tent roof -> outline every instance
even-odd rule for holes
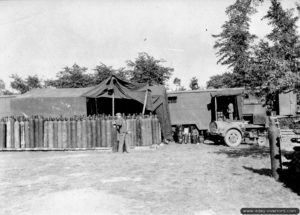
[[[92,89],[94,87],[89,87],[85,88],[58,88],[60,89],[52,88],[41,88],[43,89],[37,88],[33,89],[29,91],[24,94],[16,96],[18,97],[16,98],[37,98],[46,97],[50,98],[50,97],[54,98],[63,97],[81,97],[82,95],[83,94]]]
[[[226,89],[221,89],[215,92],[211,92],[211,96],[213,97],[228,96],[235,96],[243,94],[245,89],[243,88],[224,88]]]
[[[112,75],[90,90],[83,94],[83,96],[91,98],[99,98],[101,97],[112,98],[112,93],[115,99],[129,99],[137,101],[143,104],[144,104],[144,101],[146,93],[148,90],[148,95],[146,105],[147,110],[152,110],[152,104],[151,89],[150,91],[147,83],[132,83],[121,79],[114,75]]]

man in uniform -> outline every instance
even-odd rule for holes
[[[229,103],[227,111],[228,112],[229,120],[231,120],[232,122],[233,118],[234,108],[232,103]]]
[[[129,152],[129,147],[127,142],[126,141],[126,134],[128,133],[127,129],[127,125],[125,120],[122,116],[121,113],[117,113],[116,116],[117,117],[116,121],[113,122],[114,126],[116,126],[117,130],[117,139],[119,144],[118,145],[118,152]]]

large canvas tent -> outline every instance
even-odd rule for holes
[[[127,82],[113,75],[107,79],[102,82],[89,91],[81,95],[88,98],[89,100],[94,101],[94,105],[89,105],[96,108],[96,113],[100,113],[110,111],[108,110],[103,110],[103,106],[112,107],[108,104],[116,104],[114,108],[115,112],[130,113],[141,113],[144,107],[148,112],[152,112],[156,113],[161,124],[163,138],[168,139],[172,139],[172,135],[171,124],[166,91],[164,86],[162,85],[149,86],[148,84],[135,83]],[[107,103],[108,105],[103,105],[103,103]],[[112,115],[114,110],[111,110]]]
[[[152,101],[151,92],[147,84],[134,84],[123,80],[112,74],[110,77],[103,81],[101,83],[82,95],[83,96],[89,98],[89,101],[92,101],[90,106],[95,108],[90,111],[96,114],[106,112],[108,111],[102,107],[111,107],[111,111],[108,110],[111,115],[114,115],[115,111],[125,113],[140,113],[143,109],[147,109],[148,111],[152,111]]]

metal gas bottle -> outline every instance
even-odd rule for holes
[[[111,147],[112,145],[112,120],[109,118],[110,119],[106,120],[106,139],[107,147]]]
[[[36,117],[34,120],[34,139],[33,143],[34,147],[38,147],[40,146],[39,143],[39,119]]]
[[[67,122],[68,121],[64,120],[62,122],[62,133],[61,131],[62,135],[62,146],[64,149],[68,148],[68,141],[67,126]]]
[[[39,117],[38,120],[38,143],[39,147],[43,147],[43,142],[44,136],[43,138],[44,134],[44,119],[41,117]]]
[[[71,148],[77,148],[77,143],[76,136],[77,138],[76,126],[77,124],[75,120],[71,120],[70,125],[71,123],[71,128],[70,126],[71,130]]]
[[[63,148],[63,144],[62,137],[63,136],[62,133],[62,121],[60,120],[58,121],[57,122],[58,126],[57,124],[58,130],[57,129],[58,134],[57,132],[58,140],[57,147],[59,148]]]
[[[58,122],[59,121],[55,120],[53,122],[53,146],[54,148],[58,148]]]
[[[93,118],[91,121],[91,141],[92,139],[91,144],[91,148],[95,148],[96,147],[97,139],[97,133],[96,124],[96,120]]]
[[[6,148],[6,123],[4,121],[0,121],[0,148]]]
[[[101,120],[98,116],[96,119],[96,147],[101,147],[102,144],[100,143],[102,142],[101,139]]]
[[[48,148],[49,144],[49,121],[47,120],[45,121],[44,122],[44,135],[43,146],[44,148]]]
[[[20,122],[20,133],[21,139],[20,137],[21,141],[20,142],[21,148],[25,148],[25,124],[23,120]]]
[[[103,118],[101,120],[101,141],[102,139],[101,143],[101,147],[107,147],[106,134],[106,120],[107,119]]]
[[[76,131],[77,129],[76,142],[77,148],[82,148],[82,123],[80,119],[79,118],[76,122]]]
[[[30,148],[34,148],[35,144],[34,146],[34,135],[35,137],[34,132],[34,120],[31,116],[31,118],[29,118],[29,134],[30,144]]]
[[[87,148],[87,121],[88,120],[84,119],[82,121],[82,127],[81,125],[82,131],[82,148]]]
[[[54,129],[53,122],[51,119],[48,124],[48,133],[49,131],[48,135],[49,139],[48,140],[49,144],[49,148],[53,149],[54,147]]]
[[[29,122],[27,119],[24,123],[25,131],[25,148],[30,148],[30,129]]]
[[[20,124],[18,120],[16,120],[14,124],[14,144],[15,148],[19,148],[21,147],[20,142],[21,138],[20,140],[21,137],[20,132]]]

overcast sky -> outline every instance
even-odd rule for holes
[[[222,25],[227,18],[224,9],[236,0],[168,0],[164,1],[142,0],[119,0],[111,1],[107,0],[99,1],[94,0],[76,1],[64,0],[40,1],[26,0],[12,1],[0,1],[0,64],[1,72],[0,79],[4,80],[8,86],[10,81],[9,76],[16,73],[23,77],[36,74],[44,79],[52,78],[65,66],[72,66],[75,62],[81,66],[86,66],[91,70],[100,62],[115,68],[124,67],[126,60],[132,60],[136,58],[139,52],[146,52],[158,59],[162,58],[168,61],[164,64],[175,69],[172,79],[179,77],[187,88],[190,78],[196,75],[201,86],[205,86],[210,76],[223,73],[227,68],[216,64],[217,59],[213,47],[215,39],[210,35],[219,33]],[[265,22],[260,20],[269,6],[267,2],[258,8],[259,12],[252,18],[251,31],[262,37],[270,31]],[[294,8],[296,0],[281,0],[285,8]]]

